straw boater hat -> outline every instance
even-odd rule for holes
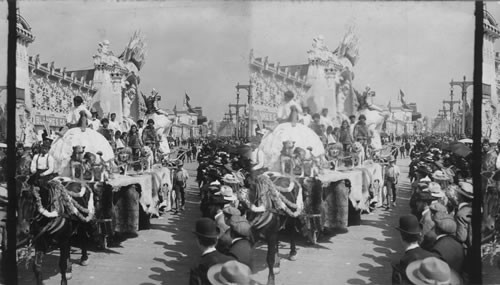
[[[408,278],[413,284],[418,285],[427,285],[431,284],[442,285],[457,285],[461,284],[460,278],[457,273],[450,269],[449,265],[445,262],[435,257],[429,257],[422,260],[417,260],[409,264],[406,269],[406,274]]]
[[[420,179],[420,182],[429,183],[433,181],[428,177],[430,176],[425,176],[425,177]]]
[[[223,165],[220,157],[217,157],[213,162],[214,165],[221,166]]]
[[[223,264],[217,264],[210,267],[207,273],[207,277],[211,284],[216,285],[225,285],[230,284],[247,285],[256,284],[254,279],[252,276],[251,269],[246,265],[237,261],[233,260],[227,262]]]
[[[222,195],[225,200],[229,201],[233,201],[237,200],[237,198],[235,194],[234,195],[233,190],[230,186],[224,185],[223,184],[220,188],[220,192],[218,193],[216,193],[216,195],[218,194]]]
[[[457,190],[460,194],[466,197],[466,198],[473,199],[473,187],[471,183],[465,182],[459,182],[459,186],[460,186]]]
[[[209,184],[213,186],[218,186],[222,184],[217,180],[214,181]]]
[[[445,193],[442,191],[441,187],[438,183],[434,182],[430,182],[429,185],[428,189],[432,196],[439,198],[441,198],[445,197]]]
[[[440,170],[437,170],[432,174],[432,178],[435,180],[442,181],[448,181],[449,179],[449,178],[444,172]]]
[[[233,174],[225,174],[222,179],[223,181],[224,182],[230,184],[237,184],[241,182],[237,179],[236,178]]]

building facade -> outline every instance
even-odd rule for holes
[[[489,139],[494,140],[500,139],[500,128],[499,117],[500,113],[498,109],[499,105],[499,92],[500,84],[498,84],[500,76],[499,66],[500,62],[497,58],[497,54],[494,47],[497,39],[500,38],[500,30],[497,22],[491,14],[486,9],[486,4],[484,10],[483,26],[484,30],[483,39],[483,62],[482,66],[483,70],[483,76],[482,80],[483,84],[483,92],[482,96],[483,100],[482,113],[482,136]]]

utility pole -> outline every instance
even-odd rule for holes
[[[251,89],[252,85],[250,80],[249,85],[242,85],[238,82],[235,88],[236,88],[237,92],[237,100],[239,97],[239,90],[242,89],[246,90],[248,94],[248,106],[249,104],[248,113],[247,133],[249,138],[252,134],[252,128],[253,106]]]
[[[453,98],[454,96],[453,91],[453,87],[451,87],[450,90],[450,96],[451,100],[449,101],[444,100],[443,103],[444,104],[449,104],[450,106],[449,113],[450,111],[450,135],[452,135],[453,129],[453,119],[454,121],[453,107],[455,104],[459,104],[461,102],[459,101],[454,101]]]
[[[239,90],[238,88],[239,84],[235,87],[237,88],[236,104],[229,104],[229,107],[230,109],[234,107],[236,112],[236,137],[239,138],[240,136],[240,108],[246,108],[246,104],[239,104],[240,95]]]
[[[467,99],[467,89],[468,87],[473,85],[473,81],[466,81],[466,76],[464,76],[462,82],[455,82],[454,83],[453,78],[450,83],[450,87],[453,88],[454,86],[458,86],[461,87],[462,91],[462,133],[465,134],[465,118]]]

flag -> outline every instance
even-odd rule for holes
[[[402,106],[402,108],[406,109],[410,109],[407,105],[404,99],[405,94],[404,94],[402,90],[400,88],[400,99]]]
[[[185,93],[185,98],[184,102],[186,110],[190,113],[196,113],[192,108],[189,102],[190,100],[190,98],[186,92]]]

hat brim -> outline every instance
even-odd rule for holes
[[[430,191],[431,195],[432,196],[438,198],[442,198],[446,196],[444,192],[440,191],[441,192],[434,192]]]
[[[446,176],[434,176],[433,174],[433,179],[436,180],[444,181],[448,181],[450,178]]]
[[[210,238],[218,238],[218,237],[220,233],[220,232],[219,228],[216,228],[216,230],[217,234],[213,233],[215,234],[204,234],[194,231],[192,232],[196,235],[201,237]]]
[[[207,277],[211,284],[216,285],[224,285],[225,283],[226,282],[220,281],[220,272],[222,268],[223,264],[217,264],[210,267],[207,273]]]
[[[418,260],[411,263],[407,266],[406,271],[407,278],[414,284],[417,285],[426,285],[430,284],[425,282],[421,279],[420,279],[417,273],[423,261],[423,258],[422,260]],[[461,280],[459,276],[455,271],[450,268],[450,285],[460,285],[462,284]]]
[[[214,285],[221,285],[230,284],[227,280],[222,277],[220,273],[223,266],[223,264],[222,263],[211,266],[207,272],[207,277],[211,284]],[[254,281],[256,281],[254,277],[251,274],[247,277],[249,278],[249,282]]]
[[[231,201],[236,201],[237,199],[237,197],[235,196],[223,196],[224,200]]]
[[[421,235],[421,234],[420,230],[419,232],[411,232],[404,230],[399,227],[395,227],[395,229],[406,234],[415,235]]]
[[[460,187],[458,187],[457,192],[463,196],[467,198],[472,199],[474,198],[473,194],[466,192]]]

